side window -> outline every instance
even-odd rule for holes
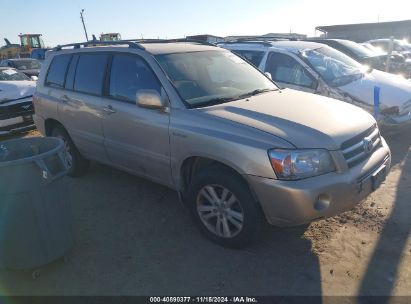
[[[293,58],[287,55],[279,53],[271,52],[268,59],[266,67],[266,72],[270,73],[274,81],[311,88],[314,88],[315,84],[315,80],[306,72],[304,67],[297,61]]]
[[[259,66],[264,55],[264,52],[262,51],[243,50],[242,50],[233,50],[234,53],[242,57],[253,64],[253,65],[257,67]]]
[[[69,90],[73,90],[74,85],[75,73],[79,56],[77,55],[73,55],[73,57],[70,63],[67,73],[65,85],[65,88]]]
[[[76,70],[74,82],[74,90],[80,92],[95,95],[102,95],[103,85],[108,56],[107,54],[81,54],[79,57]]]
[[[137,91],[142,90],[155,90],[160,94],[161,90],[161,86],[154,73],[144,60],[137,56],[127,55],[114,55],[113,58],[111,68],[110,77],[109,96],[118,99],[135,104]]]
[[[65,79],[67,68],[71,58],[71,55],[60,55],[54,57],[50,65],[47,75],[46,81],[46,85],[59,88],[63,88],[64,86]]]

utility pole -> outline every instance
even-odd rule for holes
[[[82,9],[80,13],[80,15],[83,26],[86,38],[86,41],[89,41],[87,32],[83,16],[84,9]]]

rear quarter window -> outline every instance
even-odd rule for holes
[[[65,79],[67,68],[71,59],[71,55],[59,55],[54,57],[50,65],[47,75],[45,85],[59,88],[63,88],[64,86]]]
[[[77,65],[75,78],[74,83],[74,90],[79,92],[84,93],[95,95],[102,95],[106,66],[107,66],[108,54],[80,54]]]
[[[233,52],[243,58],[257,67],[259,66],[264,55],[264,53],[263,51],[243,50],[233,50]]]

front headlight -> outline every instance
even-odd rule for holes
[[[335,166],[330,154],[327,150],[322,149],[290,150],[274,149],[268,151],[269,158],[276,175],[278,179],[287,180],[296,180],[316,176],[335,171]]]

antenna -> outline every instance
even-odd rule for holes
[[[80,12],[80,15],[84,30],[87,42],[88,41],[89,41],[87,32],[85,24],[83,15],[84,11],[84,10],[83,8]]]

